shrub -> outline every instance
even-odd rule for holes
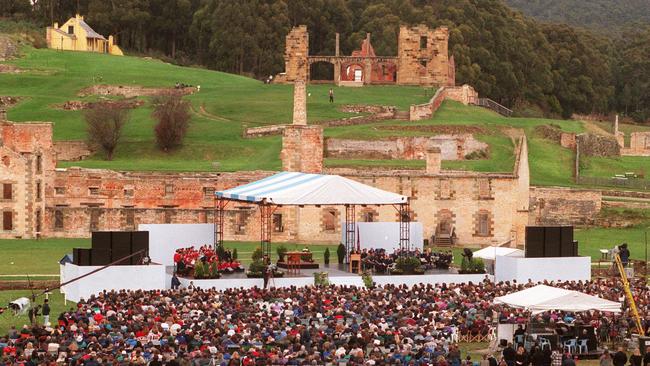
[[[328,272],[315,272],[314,275],[314,285],[317,286],[327,286],[330,284],[329,281]]]
[[[328,265],[330,262],[330,253],[329,248],[326,248],[325,252],[324,253],[324,264]]]
[[[190,103],[184,100],[178,95],[168,95],[154,99],[154,107],[153,116],[158,122],[154,127],[157,144],[160,148],[166,152],[181,145],[189,127],[190,118],[191,118],[189,111]]]
[[[209,264],[209,275],[205,277],[209,278],[214,279],[220,278],[220,274],[218,270],[218,266],[216,262],[213,262]]]
[[[237,260],[238,258],[238,253],[237,248],[234,248],[232,254],[232,258],[233,260]]]
[[[337,249],[337,253],[338,261],[339,264],[343,264],[345,259],[346,254],[346,250],[344,245],[341,243],[340,243]]]
[[[405,273],[413,273],[416,268],[421,267],[421,263],[419,259],[416,257],[412,256],[409,256],[405,257],[401,257],[396,260],[395,265],[396,269],[400,269]]]
[[[201,279],[205,277],[206,273],[205,265],[201,261],[197,261],[195,264],[194,269],[194,278],[199,279]]]
[[[257,247],[252,254],[252,258],[253,262],[257,261],[261,261],[264,256],[263,252],[261,247]]]
[[[365,271],[364,271],[362,275],[362,280],[366,288],[373,288],[374,284],[374,282],[370,273],[371,272]]]
[[[115,151],[121,137],[122,128],[127,122],[129,118],[128,111],[107,103],[95,103],[92,108],[86,110],[84,116],[87,126],[87,141],[89,145],[104,152],[108,161],[112,160]]]
[[[278,261],[280,262],[284,262],[285,260],[286,254],[288,250],[284,245],[281,245],[276,248],[276,252],[278,256]]]
[[[249,271],[252,272],[258,272],[263,273],[264,271],[266,266],[265,265],[260,258],[259,260],[254,260],[249,266]]]
[[[461,268],[460,273],[485,273],[485,266],[483,260],[480,258],[472,258],[471,260],[464,256],[461,264]]]

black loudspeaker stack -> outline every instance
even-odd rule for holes
[[[136,232],[104,232],[93,232],[91,249],[87,249],[73,248],[73,258],[74,264],[81,266],[100,266],[107,265],[118,260],[129,256],[139,251],[144,250],[140,255],[133,256],[115,265],[134,265],[142,263],[142,259],[148,254],[149,242],[149,233],[140,231]]]
[[[573,226],[526,226],[526,236],[525,257],[529,258],[552,257],[569,257],[578,255],[578,242],[573,240]]]

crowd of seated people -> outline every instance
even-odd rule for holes
[[[222,250],[219,256],[211,245],[204,245],[199,248],[192,247],[180,248],[176,250],[173,258],[176,269],[176,273],[182,276],[191,274],[198,260],[206,264],[216,263],[219,272],[225,274],[232,273],[238,271],[244,271],[243,265],[238,261],[232,257],[232,252],[229,250]]]
[[[510,282],[493,283],[486,280],[480,283],[401,286],[390,285],[374,288],[344,286],[234,289],[223,290],[194,288],[168,290],[104,292],[85,300],[59,315],[54,324],[12,329],[0,339],[0,364],[132,365],[268,365],[337,364],[378,365],[382,364],[475,366],[475,363],[464,361],[452,335],[461,332],[481,331],[500,320],[524,323],[531,315],[523,309],[513,309],[492,303],[494,298],[535,285]],[[541,318],[566,317],[599,327],[603,319],[608,319],[627,335],[629,331],[630,313],[626,310],[617,315],[591,311],[575,314],[552,312],[540,314]],[[548,283],[554,286],[580,291],[619,301],[622,289],[616,279],[585,282]],[[643,319],[649,315],[650,292],[644,282],[633,287]],[[493,361],[502,366],[509,365],[514,351],[496,355]],[[539,365],[529,360],[521,366]],[[646,329],[650,321],[644,320]]]
[[[375,273],[386,273],[393,267],[395,262],[399,258],[401,253],[399,249],[395,250],[392,254],[388,254],[385,249],[363,249],[361,252],[361,259],[364,270],[369,270]],[[425,270],[440,269],[449,269],[453,259],[453,255],[451,251],[447,252],[433,252],[430,248],[423,251],[417,249],[404,254],[407,256],[415,257],[419,259],[422,266]]]

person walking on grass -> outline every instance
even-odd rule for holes
[[[329,102],[332,103],[334,102],[334,93],[332,88],[330,88],[329,91]]]
[[[49,322],[50,311],[49,300],[47,299],[45,299],[42,307],[43,323],[43,324],[47,326]]]

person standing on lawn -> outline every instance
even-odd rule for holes
[[[49,322],[50,312],[49,300],[46,298],[44,301],[42,308],[43,322],[43,324],[47,326]]]

